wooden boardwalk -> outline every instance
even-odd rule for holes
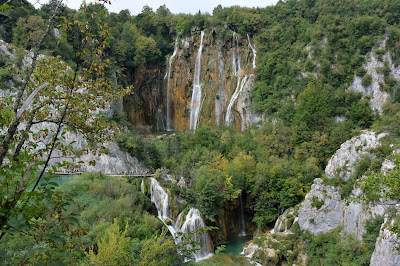
[[[128,177],[139,178],[148,177],[152,177],[156,174],[152,173],[143,173],[139,174],[106,174],[107,176],[116,177]],[[60,175],[80,175],[88,173],[89,172],[55,172],[55,174]]]

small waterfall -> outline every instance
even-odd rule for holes
[[[236,42],[237,58],[237,76],[241,75],[240,74],[241,66],[241,62],[239,46],[239,39],[236,35]]]
[[[204,30],[201,33],[201,38],[200,45],[197,56],[196,61],[194,73],[194,74],[193,88],[190,111],[191,109],[190,118],[190,124],[189,128],[193,130],[196,130],[198,122],[201,107],[201,103],[202,93],[200,80],[201,68],[201,56],[203,45]]]
[[[256,68],[256,52],[255,48],[251,43],[250,37],[247,33],[248,40],[248,44],[251,49],[252,49],[253,55],[253,68]]]
[[[235,49],[232,49],[232,74],[236,76],[237,75],[236,71],[237,73],[236,60],[236,56]],[[232,48],[234,45],[235,41],[235,37],[236,33],[234,32],[233,31],[232,44]]]
[[[166,117],[166,129],[167,131],[171,131],[172,129],[170,125],[170,85],[171,67],[173,58],[176,56],[178,49],[178,36],[175,41],[174,51],[169,60],[168,70],[164,78],[165,79],[167,79],[167,97],[166,110],[167,108]]]
[[[144,195],[145,191],[145,188],[144,179],[142,179],[141,184],[141,191]]]
[[[176,244],[177,244],[182,240],[177,236],[177,232],[187,233],[197,231],[206,226],[201,216],[199,210],[195,208],[191,208],[186,216],[185,220],[183,219],[184,217],[183,213],[180,213],[175,224],[172,217],[168,217],[170,213],[169,210],[168,193],[162,188],[156,179],[151,178],[151,200],[156,206],[158,214],[158,218],[164,223],[170,232],[173,237]],[[213,255],[211,248],[208,232],[201,234],[194,234],[192,241],[198,242],[202,243],[200,247],[193,247],[195,248],[199,248],[194,255],[196,261],[202,260],[207,258]]]
[[[199,210],[195,208],[191,208],[188,213],[184,222],[179,231],[183,233],[188,233],[200,230],[201,228],[205,227],[205,223],[201,217]],[[196,261],[198,261],[209,257],[213,255],[211,252],[210,238],[207,232],[202,233],[204,234],[195,234],[191,241],[193,241],[202,243],[201,247],[196,252],[194,256]],[[195,248],[199,247],[191,247],[189,244],[188,249]]]
[[[231,113],[232,108],[234,104],[237,99],[240,92],[243,88],[247,80],[247,74],[241,82],[241,78],[240,76],[241,68],[240,59],[239,44],[239,40],[234,31],[233,35],[232,46],[232,74],[236,76],[237,76],[237,83],[236,88],[229,102],[225,118],[225,126],[229,126],[232,120]],[[235,39],[236,41],[236,53],[235,50],[234,46],[235,44]],[[237,52],[237,57],[236,55]]]
[[[169,214],[169,209],[168,194],[160,185],[156,179],[152,178],[151,179],[151,202],[153,202],[156,206],[158,214],[158,218],[163,222],[170,232],[174,239],[175,239],[176,235],[176,231],[173,223],[173,219],[172,219],[168,216]],[[166,224],[170,222],[170,223],[172,225]]]
[[[225,118],[225,122],[226,126],[229,126],[232,121],[231,112],[231,110],[238,97],[240,92],[242,91],[247,80],[248,76],[246,75],[240,83],[240,77],[238,77],[237,87],[236,87],[235,91],[232,96],[229,103],[226,114]]]
[[[242,199],[242,195],[239,196],[240,210],[240,215],[241,229],[239,233],[239,236],[246,236],[245,225],[244,215],[244,211]]]

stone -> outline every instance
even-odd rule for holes
[[[393,224],[394,220],[386,218],[384,223],[382,224],[380,232],[376,242],[374,251],[372,254],[370,264],[372,266],[393,266],[400,265],[400,255],[398,250],[400,246],[399,245],[399,241],[396,234],[390,231],[388,227]]]
[[[341,145],[340,149],[336,151],[329,161],[327,166],[325,170],[326,177],[329,178],[339,177],[348,182],[354,172],[354,168],[355,164],[361,157],[361,155],[365,155],[372,156],[368,151],[369,149],[376,148],[380,146],[380,139],[388,134],[379,134],[377,137],[374,132],[370,131],[363,131],[363,134],[352,138]]]

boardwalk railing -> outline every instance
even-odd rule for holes
[[[135,178],[148,177],[153,177],[154,175],[154,173],[147,173],[135,174],[130,173],[126,174],[107,174],[107,176],[116,177],[131,177]],[[80,172],[55,172],[55,174],[60,175],[79,175],[84,174],[89,172],[84,172],[78,171]]]

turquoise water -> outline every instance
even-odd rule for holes
[[[69,181],[71,181],[76,177],[73,175],[60,175],[57,177],[52,178],[49,182],[57,183],[58,185],[58,187],[65,183]],[[39,185],[42,184],[47,183],[47,182],[44,178],[44,177],[40,180]],[[33,188],[34,184],[33,184],[28,188],[28,192],[29,191]]]
[[[228,236],[228,240],[227,243],[223,244],[227,247],[226,248],[222,253],[232,255],[240,255],[241,251],[242,253],[243,248],[246,244],[246,243],[252,239],[252,235],[245,236],[231,235],[232,236]]]

